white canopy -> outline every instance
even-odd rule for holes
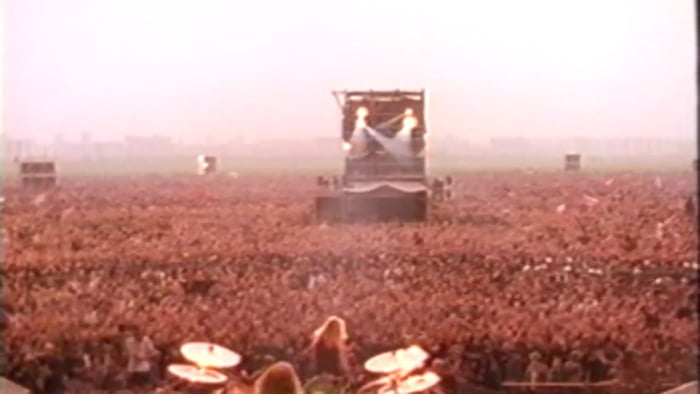
[[[424,184],[417,182],[396,181],[394,182],[364,182],[348,186],[344,188],[344,192],[355,193],[365,193],[375,191],[383,187],[386,187],[406,193],[418,193],[427,191],[428,189]]]

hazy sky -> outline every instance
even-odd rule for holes
[[[200,138],[230,139],[242,134],[257,134],[262,137],[339,136],[340,113],[330,93],[332,89],[428,88],[430,93],[429,110],[431,135],[458,134],[465,137],[629,136],[695,138],[695,38],[692,0],[461,0],[399,1],[365,0],[342,1],[146,0],[4,0],[3,129],[6,134],[51,140],[57,132],[72,140],[89,131],[95,139],[117,139],[126,134],[164,134],[190,141]]]

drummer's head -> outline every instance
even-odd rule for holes
[[[303,394],[303,390],[298,376],[292,366],[285,362],[278,362],[269,367],[255,383],[254,394]]]
[[[320,337],[320,339],[327,343],[336,343],[345,341],[348,338],[345,321],[337,316],[330,316],[324,323],[315,333],[316,338]]]

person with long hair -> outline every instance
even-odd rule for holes
[[[295,370],[289,363],[283,362],[278,362],[269,367],[256,381],[254,385],[254,394],[303,394],[304,392],[299,378]]]
[[[312,343],[308,350],[311,354],[312,367],[313,373],[317,375],[324,374],[328,374],[339,377],[344,376],[349,372],[348,361],[348,351],[346,342],[348,338],[345,321],[337,316],[331,316],[325,321],[323,325],[314,332]]]

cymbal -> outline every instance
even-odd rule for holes
[[[417,344],[407,348],[383,353],[373,357],[365,362],[364,366],[366,370],[376,373],[392,373],[400,371],[410,371],[419,367],[426,361],[429,355],[421,348]]]
[[[241,359],[240,355],[230,350],[218,345],[204,342],[191,342],[183,345],[180,350],[185,358],[201,367],[226,368],[234,367],[240,363]]]
[[[216,371],[199,368],[191,365],[181,364],[170,364],[167,369],[170,373],[176,376],[189,381],[192,382],[208,384],[221,384],[226,382],[227,378],[225,375]]]
[[[384,386],[378,390],[378,394],[388,393],[386,394],[393,393],[404,394],[415,393],[427,390],[439,383],[441,379],[438,375],[433,372],[426,372],[419,375],[414,375],[398,381],[395,386],[390,384]]]

